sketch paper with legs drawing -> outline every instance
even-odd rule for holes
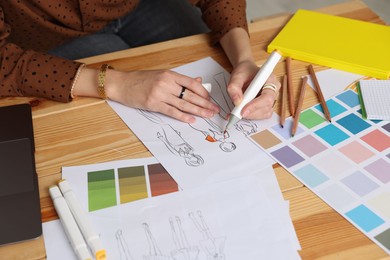
[[[242,177],[213,184],[123,204],[94,211],[89,213],[89,218],[97,229],[107,252],[108,259],[129,260],[161,260],[166,259],[179,260],[268,259],[300,259],[297,252],[300,248],[288,212],[288,204],[281,198],[281,194],[275,194],[276,182],[271,166],[266,170],[251,176]],[[62,175],[71,185],[84,210],[88,209],[87,201],[88,191],[86,175],[79,167],[71,167],[67,173]],[[272,191],[265,191],[269,186],[273,187]]]
[[[227,122],[226,117],[234,107],[227,93],[226,88],[230,76],[227,71],[211,58],[207,58],[173,69],[175,71],[193,77],[202,77],[203,82],[211,83],[212,87],[210,94],[213,101],[221,107],[221,113],[209,119],[199,118],[192,124],[185,123],[161,114],[127,107],[112,101],[107,102],[151,152],[175,180],[181,188],[197,187],[203,184],[212,183],[248,174],[251,174],[275,163],[271,158],[249,140],[247,136],[263,129],[277,122],[278,117],[275,113],[271,119],[258,121],[242,120],[233,128],[224,134],[223,130]]]
[[[160,195],[151,200],[144,199],[129,203],[119,203],[121,185],[119,175],[115,175],[115,187],[118,204],[114,206],[108,206],[101,210],[94,210],[87,214],[101,237],[109,259],[128,260],[144,259],[144,256],[169,256],[173,259],[207,259],[207,252],[217,257],[222,255],[228,259],[296,259],[300,246],[289,215],[289,207],[288,202],[284,200],[271,165],[251,176],[241,177],[218,184],[204,185],[198,188],[175,192],[166,197]],[[80,203],[83,210],[89,211],[89,197],[97,194],[90,192],[88,173],[113,169],[117,174],[121,168],[142,166],[146,169],[158,162],[155,158],[151,157],[68,167],[62,167],[62,177],[68,181]],[[43,223],[46,250],[48,259],[65,260],[77,259],[58,220]],[[147,234],[143,223],[147,224],[155,242],[150,241],[149,247]]]

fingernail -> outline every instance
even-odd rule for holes
[[[206,111],[205,115],[208,119],[209,118],[214,116],[214,112],[212,111]]]
[[[196,121],[195,117],[191,117],[188,119],[188,123],[194,123]]]
[[[250,111],[247,109],[241,112],[243,113],[242,114],[241,113],[242,117],[245,117],[250,114]]]
[[[233,102],[235,106],[239,104],[240,102],[241,101],[239,96],[238,95],[234,95],[232,98],[232,102]]]

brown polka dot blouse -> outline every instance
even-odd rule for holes
[[[70,39],[96,32],[104,27],[107,23],[120,17],[134,9],[139,1],[135,0],[53,0],[46,1],[41,0],[0,0],[0,97],[15,96],[36,96],[64,102],[70,101],[69,92],[80,63],[51,56],[44,53],[46,51]],[[202,17],[213,33],[213,43],[217,41],[232,28],[239,27],[244,28],[247,32],[246,12],[246,0],[188,0],[193,4],[200,7],[203,13]]]

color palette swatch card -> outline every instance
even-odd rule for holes
[[[298,129],[294,137],[291,137],[292,117],[288,118],[283,128],[278,124],[250,136],[253,141],[270,155],[292,174],[333,208],[387,252],[390,254],[390,123],[386,121],[363,120],[357,93],[351,90],[347,90],[326,101],[332,117],[332,122],[326,121],[324,117],[322,108],[319,104],[305,110],[301,114]]]
[[[360,80],[358,86],[360,97],[363,113],[363,117],[368,119],[381,120],[390,120],[390,80]]]
[[[97,164],[67,167],[63,167],[62,172],[63,177],[74,183],[86,183],[85,196],[82,197],[88,200],[81,202],[88,207],[88,212],[92,212],[103,209],[131,202],[138,200],[157,196],[178,191],[180,190],[177,184],[168,173],[165,169],[154,157],[139,159],[127,160]],[[76,175],[76,177],[70,178],[72,172],[81,173],[86,173]],[[73,178],[78,178],[75,182]]]

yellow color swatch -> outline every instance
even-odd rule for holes
[[[390,27],[388,26],[371,23],[317,12],[299,9],[281,31],[269,45],[267,51],[271,52],[277,48],[283,55],[291,58],[355,73],[381,79],[386,79],[390,77]]]

